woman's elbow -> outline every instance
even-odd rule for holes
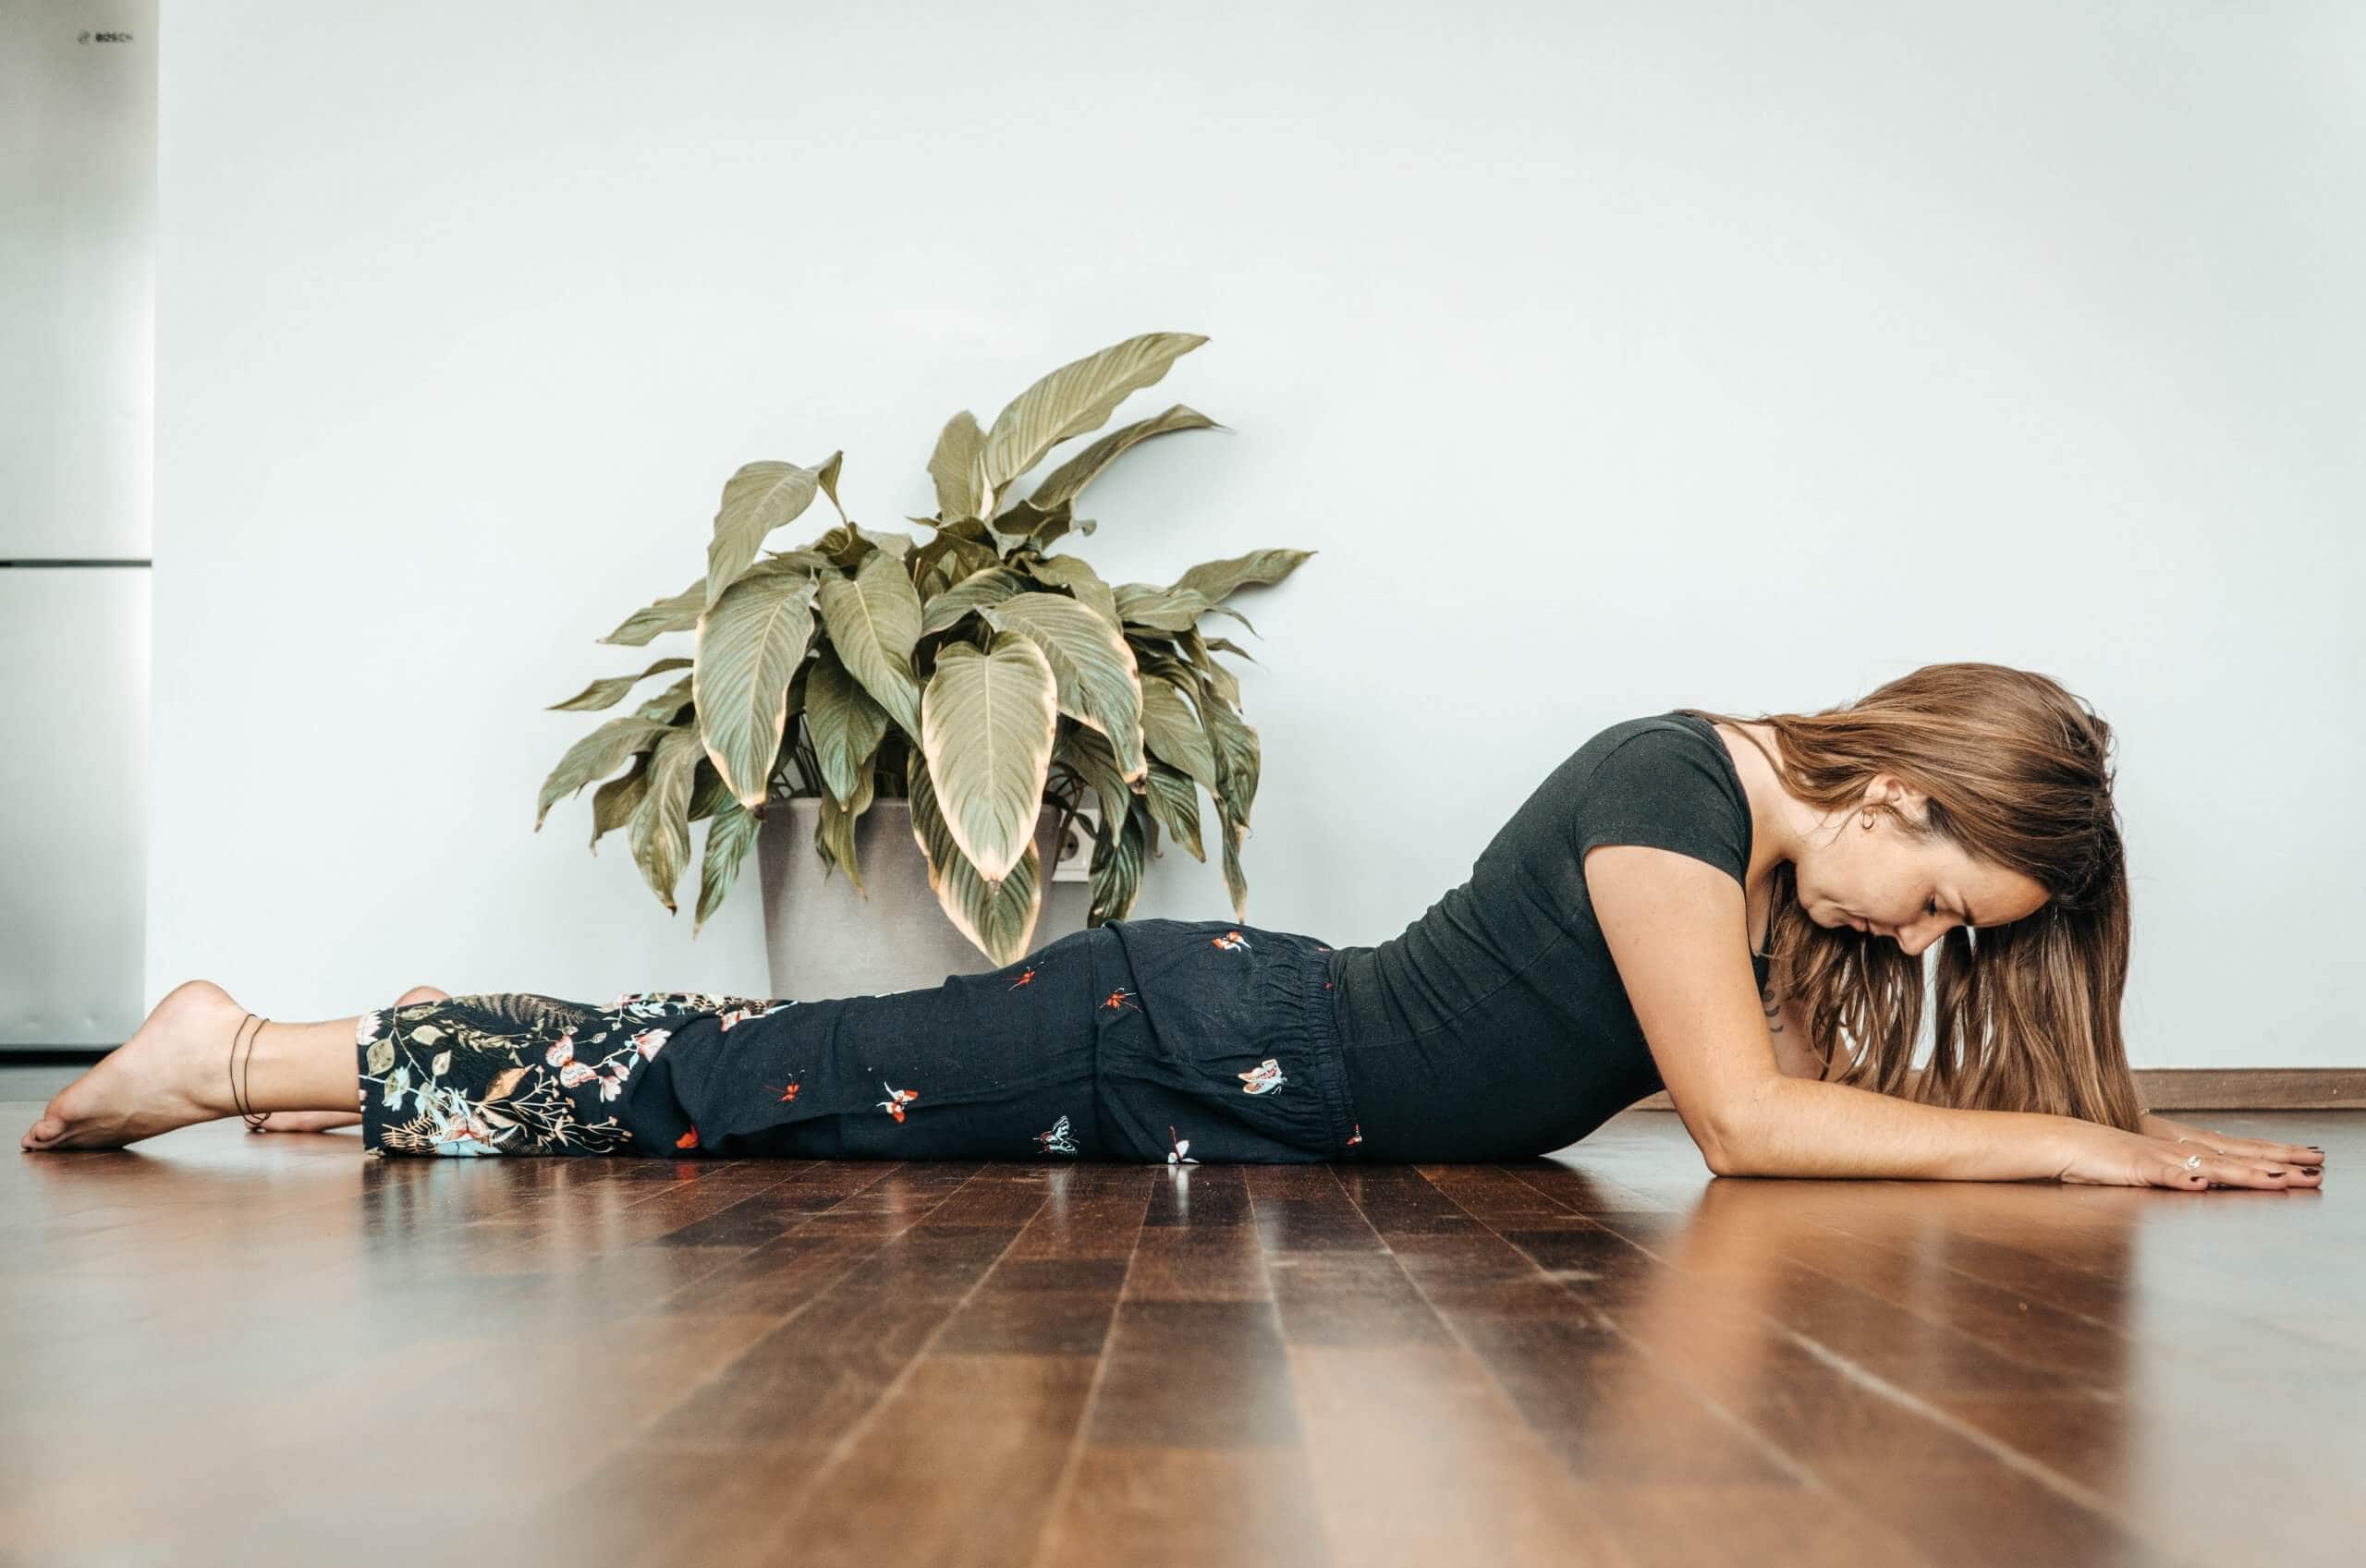
[[[1727,1145],[1713,1141],[1701,1146],[1705,1163],[1712,1173],[1718,1176],[1744,1176],[1755,1173],[1747,1161],[1738,1158]]]
[[[1720,1176],[1749,1176],[1767,1173],[1757,1153],[1759,1140],[1752,1136],[1750,1120],[1730,1111],[1726,1114],[1708,1116],[1695,1140],[1711,1173]]]
[[[1687,1118],[1687,1128],[1708,1170],[1714,1175],[1740,1174],[1731,1143],[1715,1126],[1705,1121],[1696,1124]]]

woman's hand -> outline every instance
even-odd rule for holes
[[[2230,1186],[2273,1189],[2312,1188],[2322,1185],[2321,1152],[2301,1147],[2228,1137],[2147,1115],[2146,1133],[2133,1134],[2092,1123],[2079,1125],[2057,1179],[2067,1183],[2157,1186],[2189,1190]],[[2165,1136],[2153,1134],[2155,1126],[2179,1129]],[[2198,1156],[2200,1164],[2189,1167],[2188,1161]]]
[[[2323,1167],[2323,1149],[2236,1136],[2146,1112],[2140,1117],[2139,1132],[2148,1136],[2187,1141],[2203,1153],[2221,1153],[2281,1165]]]

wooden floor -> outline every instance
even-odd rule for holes
[[[2318,1194],[2153,1192],[2034,1185],[1711,1181],[1672,1115],[1631,1112],[1559,1158],[1517,1165],[1351,1168],[365,1159],[355,1134],[257,1137],[218,1123],[112,1154],[18,1155],[0,1174],[0,1555],[11,1562],[486,1562],[1119,1565],[1481,1564],[2325,1564],[2358,1562],[2366,1524],[2366,1112],[2223,1114],[2208,1124],[2326,1146],[2335,1184]],[[12,1138],[39,1105],[0,1103]]]

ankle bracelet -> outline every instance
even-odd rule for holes
[[[238,1075],[234,1069],[231,1074],[232,1102],[246,1124],[250,1133],[262,1134],[268,1113],[257,1113],[252,1110],[250,1090],[242,1095]],[[234,1029],[230,1065],[235,1069],[238,1052],[238,1034],[244,1030],[246,1019],[253,1019],[258,1016],[249,1012]],[[247,1060],[250,1070],[254,1041],[260,1035],[262,1027],[271,1020],[264,1018],[258,1022],[255,1029],[247,1038]]]

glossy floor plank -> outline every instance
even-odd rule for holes
[[[2226,1130],[2324,1144],[2336,1180],[2323,1193],[2167,1193],[2041,1185],[1711,1181],[1672,1115],[1630,1112],[1555,1159],[1499,1166],[1198,1166],[569,1160],[375,1161],[351,1135],[254,1137],[218,1123],[112,1154],[16,1155],[0,1181],[0,1541],[12,1562],[386,1562],[456,1552],[597,1563],[1104,1564],[2277,1564],[2346,1562],[2366,1532],[2366,1216],[2344,1191],[2366,1155],[2366,1112],[2203,1117]],[[0,1101],[21,1126],[40,1102]]]

